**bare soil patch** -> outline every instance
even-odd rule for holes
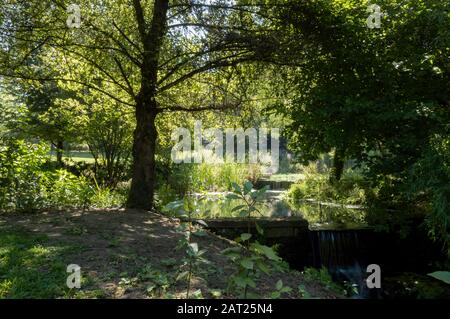
[[[176,274],[184,252],[176,248],[181,235],[176,229],[179,224],[179,220],[169,218],[154,212],[126,209],[103,210],[48,212],[36,214],[0,214],[0,232],[3,227],[19,227],[35,234],[44,235],[48,238],[44,245],[70,247],[62,257],[67,264],[77,264],[82,268],[83,284],[81,290],[75,297],[89,298],[93,297],[108,298],[159,298],[169,296],[183,298],[186,294],[186,284],[182,281],[175,282],[167,289],[166,293],[149,295],[147,288],[151,282],[145,279],[145,272],[151,269],[158,269],[167,274]],[[221,298],[235,298],[233,294],[226,291],[228,278],[235,270],[233,264],[220,252],[236,243],[207,232],[204,236],[194,238],[200,248],[206,250],[206,258],[210,263],[202,267],[193,279],[192,292],[201,290],[202,296],[208,298],[216,296],[213,291],[221,290]],[[302,284],[311,297],[322,298],[338,298],[337,294],[318,283],[306,280],[300,272],[289,271],[287,272],[261,276],[258,281],[258,294],[263,297],[269,297],[279,279],[292,288],[292,292],[283,297],[290,298],[299,298],[303,295],[298,292],[298,286]]]

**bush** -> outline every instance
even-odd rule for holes
[[[116,191],[112,191],[108,188],[93,187],[85,176],[78,176],[64,169],[55,169],[49,162],[48,147],[42,144],[31,143],[25,140],[9,139],[3,141],[0,147],[0,210],[8,212],[13,211],[23,212],[24,211],[31,212],[43,209],[85,208],[89,206],[102,207],[109,207],[122,205],[125,201],[127,191],[127,187],[118,187]]]
[[[346,171],[340,181],[330,183],[328,174],[319,173],[310,166],[304,171],[305,176],[303,180],[291,186],[287,196],[294,202],[298,202],[303,199],[314,199],[319,201],[334,202],[345,204],[364,204],[366,201],[367,186],[365,181],[361,175],[351,170]]]
[[[171,186],[167,184],[162,184],[158,189],[156,196],[156,206],[161,209],[171,202],[175,201],[178,197],[176,193],[171,187]]]
[[[49,177],[46,182],[46,207],[53,208],[58,208],[58,209],[71,207],[72,208],[84,208],[89,206],[90,200],[94,193],[93,190],[89,185],[84,177],[79,177],[63,169],[60,169],[54,172],[46,172]]]
[[[86,142],[89,146],[89,150],[95,161],[95,165],[94,169],[95,177],[99,184],[113,190],[118,183],[125,180],[129,177],[131,150],[134,124],[132,117],[121,104],[114,103],[107,99],[105,100],[101,97],[95,97],[89,107],[89,115],[86,120],[81,122],[81,131]]]
[[[8,139],[0,145],[0,210],[5,211],[21,211],[38,209],[45,206],[46,193],[45,188],[45,183],[48,179],[48,175],[40,169],[46,160],[46,154],[48,150],[44,145],[29,143],[23,140]]]
[[[97,187],[90,198],[90,206],[98,208],[103,208],[120,207],[124,205],[126,201],[129,188],[128,184],[124,185],[120,184],[113,190],[106,187]]]
[[[169,177],[160,182],[159,190],[167,191],[169,189],[179,195],[183,195],[189,191],[199,192],[208,191],[225,191],[232,190],[232,183],[241,184],[246,180],[254,182],[261,176],[261,170],[259,165],[228,163],[215,165],[203,163],[201,164],[177,164],[166,170],[164,174],[169,174]],[[164,184],[167,184],[166,188],[162,188]]]
[[[313,268],[308,268],[308,267],[304,269],[303,274],[306,280],[309,281],[317,283],[318,282],[337,293],[345,293],[344,289],[338,284],[334,282],[330,274],[327,269],[323,267],[319,269]]]
[[[372,182],[377,185],[378,192],[370,198],[369,222],[377,226],[380,230],[391,231],[396,231],[405,236],[414,229],[413,225],[422,224],[428,230],[430,238],[442,242],[444,247],[450,240],[450,142],[450,138],[436,135],[418,160],[411,165],[408,170],[401,174],[391,175],[381,175]]]

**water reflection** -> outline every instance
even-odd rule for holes
[[[305,201],[297,203],[292,203],[285,198],[284,192],[278,191],[269,191],[266,195],[266,199],[262,202],[257,204],[258,212],[253,212],[253,217],[274,217],[278,218],[282,217],[301,216],[307,220],[311,229],[346,229],[363,228],[366,226],[365,219],[366,212],[362,209],[354,207],[349,207],[336,204],[311,202],[312,201]],[[202,218],[220,218],[243,217],[239,212],[232,209],[244,203],[240,200],[232,199],[226,199],[225,193],[214,193],[207,195],[205,200],[199,202],[199,210]]]

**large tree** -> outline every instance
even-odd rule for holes
[[[342,160],[355,159],[365,168],[366,176],[378,186],[382,185],[385,202],[391,207],[403,209],[413,201],[432,203],[428,219],[431,233],[445,239],[449,228],[448,217],[450,194],[449,188],[450,180],[448,139],[450,126],[450,61],[449,2],[437,0],[401,2],[393,0],[381,0],[377,2],[384,14],[379,28],[368,28],[366,21],[369,15],[366,2],[357,0],[341,1],[337,4],[327,0],[316,0],[292,4],[287,12],[281,28],[286,36],[304,40],[303,60],[300,68],[286,70],[292,90],[286,103],[275,106],[291,121],[289,128],[291,146],[306,160],[316,160],[322,153],[334,151],[334,179],[338,180],[342,172]]]
[[[174,111],[197,111],[233,107],[241,102],[226,94],[210,94],[197,98],[198,104],[187,101],[178,95],[181,86],[189,86],[203,77],[210,80],[219,75],[218,70],[249,61],[268,59],[274,42],[262,41],[271,32],[262,21],[266,18],[267,6],[250,2],[246,4],[236,1],[213,1],[161,0],[83,0],[76,1],[81,10],[81,27],[69,29],[66,24],[68,16],[66,9],[72,1],[46,0],[21,1],[9,0],[0,6],[0,36],[5,45],[1,48],[0,73],[5,77],[44,81],[53,81],[67,89],[73,90],[83,95],[87,89],[98,91],[119,103],[134,109],[136,124],[133,141],[133,157],[132,180],[128,201],[128,207],[152,209],[155,175],[155,158],[157,134],[155,120],[160,113]],[[38,50],[48,69],[44,75],[36,73],[28,57]]]

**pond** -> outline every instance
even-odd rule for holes
[[[310,200],[294,203],[288,200],[286,196],[286,192],[279,190],[272,190],[266,192],[265,200],[255,206],[259,211],[253,213],[253,217],[302,217],[307,220],[311,229],[358,229],[367,227],[365,220],[366,213],[364,209],[356,206],[346,206],[334,203],[321,203]],[[199,212],[197,218],[203,218],[207,219],[214,218],[244,217],[239,215],[239,210],[235,212],[234,208],[243,204],[241,200],[226,198],[226,193],[210,193],[205,196],[205,199],[199,202],[197,207]]]
[[[263,201],[257,205],[258,212],[254,213],[253,217],[262,217],[257,223],[264,221],[268,229],[280,226],[280,220],[290,220],[295,223],[296,217],[307,221],[307,228],[290,236],[288,228],[283,229],[284,238],[267,238],[265,231],[266,244],[276,244],[280,246],[279,254],[294,268],[301,270],[305,267],[326,268],[331,275],[333,279],[345,285],[354,291],[353,297],[360,298],[390,298],[394,295],[408,296],[409,290],[405,288],[398,288],[395,283],[396,276],[403,274],[407,271],[424,274],[430,271],[430,261],[441,258],[441,247],[435,243],[431,243],[425,231],[415,231],[407,238],[401,238],[395,233],[383,233],[377,232],[366,223],[366,211],[362,207],[332,203],[322,203],[312,200],[305,200],[301,202],[293,203],[287,198],[285,190],[270,190]],[[234,208],[244,203],[240,200],[226,198],[226,193],[210,193],[201,195],[206,198],[197,204],[198,214],[194,218],[206,219],[209,224],[213,220],[217,220],[219,225],[228,225],[230,220],[237,221],[243,217]],[[366,267],[371,264],[378,264],[383,269],[383,289],[368,289],[365,280],[367,276]],[[245,228],[236,227],[236,231],[247,232]],[[427,276],[421,275],[421,282],[426,282]],[[236,234],[224,237],[235,238]],[[215,230],[226,230],[220,226]]]

